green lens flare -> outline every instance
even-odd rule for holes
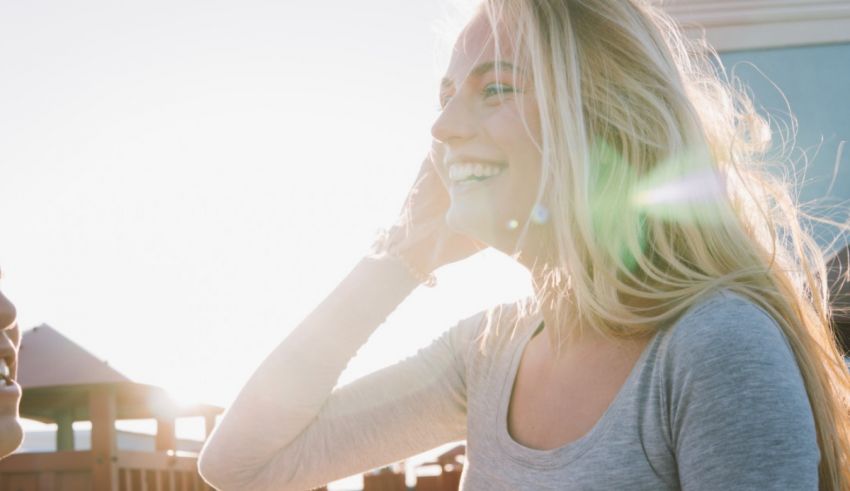
[[[719,218],[717,202],[726,193],[722,182],[705,154],[691,152],[659,162],[647,175],[640,177],[617,150],[604,140],[597,139],[591,148],[590,191],[589,199],[595,237],[598,245],[620,261],[621,265],[634,272],[637,262],[635,255],[645,253],[647,245],[647,220],[651,218],[672,222],[683,223],[709,222]]]
[[[633,206],[643,210],[651,216],[669,221],[683,223],[712,223],[721,219],[719,212],[718,202],[724,199],[726,192],[723,180],[715,169],[709,156],[703,153],[690,151],[682,155],[671,157],[657,164],[638,184],[633,195]]]

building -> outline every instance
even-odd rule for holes
[[[178,406],[162,388],[134,382],[49,326],[43,325],[23,333],[19,358],[18,380],[23,389],[20,411],[22,417],[58,425],[51,451],[17,452],[0,462],[0,491],[54,490],[59,491],[137,491],[181,491],[210,489],[197,474],[197,452],[201,443],[187,447],[175,438],[175,419],[182,417],[204,417],[207,436],[212,430],[216,417],[224,409],[210,405]],[[157,423],[157,435],[144,436],[115,430],[115,421],[123,419],[154,419]],[[75,432],[72,426],[75,421],[91,421],[90,434]],[[88,442],[76,441],[86,435]]]

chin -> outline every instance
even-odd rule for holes
[[[504,224],[499,224],[499,218],[490,213],[485,210],[480,210],[450,206],[445,216],[446,226],[453,231],[481,241],[491,246],[495,243],[504,241],[503,237],[507,228]],[[503,221],[507,224],[507,219]]]
[[[447,227],[454,232],[462,234],[480,241],[497,250],[509,255],[514,253],[518,248],[519,230],[511,230],[508,225],[511,219],[498,217],[481,213],[476,214],[470,213],[466,210],[455,210],[450,208],[445,217]]]
[[[14,415],[1,414],[0,417],[0,458],[4,457],[13,452],[19,447],[23,440],[23,429],[18,418]]]

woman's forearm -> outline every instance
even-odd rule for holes
[[[419,285],[403,264],[390,257],[383,259],[363,258],[328,296],[274,349],[253,374],[206,443],[199,459],[200,471],[204,478],[220,489],[245,488],[272,458],[274,454],[287,446],[308,426],[318,413],[350,360],[374,331],[401,302]]]

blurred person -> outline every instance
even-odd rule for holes
[[[17,368],[17,358],[20,345],[20,332],[16,320],[16,311],[14,306],[0,291],[0,458],[4,457],[18,448],[23,440],[23,431],[19,418],[19,408],[22,392],[20,385],[16,382]]]
[[[823,252],[801,226],[788,183],[768,172],[769,127],[746,94],[728,81],[713,48],[686,40],[675,23],[655,5],[641,0],[484,0],[459,37],[439,90],[441,111],[432,127],[433,147],[405,201],[398,221],[377,238],[372,250],[257,368],[204,446],[198,464],[203,478],[220,489],[303,490],[390,463],[456,440],[468,441],[461,490],[615,489],[850,489],[847,401],[850,378],[832,333]],[[517,260],[530,271],[535,294],[514,303],[501,304],[462,320],[413,356],[334,390],[339,375],[371,334],[419,284],[434,285],[434,270],[472,255],[490,246]]]

